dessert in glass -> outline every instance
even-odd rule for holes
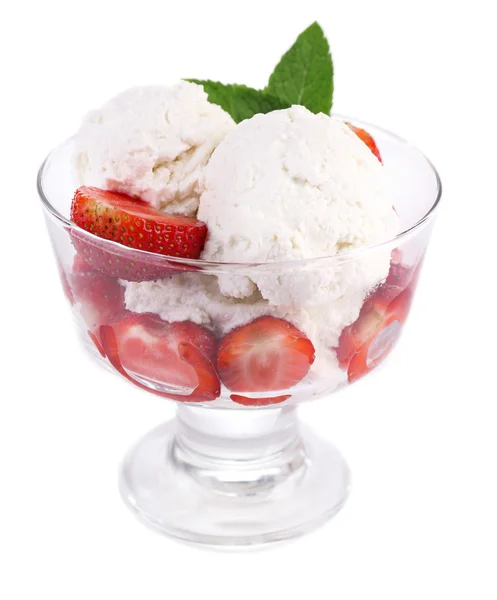
[[[201,85],[184,81],[172,87],[153,86],[128,90],[88,117],[79,133],[53,151],[39,170],[38,186],[63,285],[81,338],[94,359],[141,391],[176,401],[177,417],[144,436],[125,456],[119,483],[124,500],[141,519],[156,530],[193,543],[229,547],[279,541],[303,534],[329,519],[344,505],[349,487],[349,469],[338,451],[299,423],[297,408],[301,402],[323,398],[364,376],[381,364],[395,345],[408,316],[441,193],[438,173],[420,151],[391,133],[353,119],[314,113],[299,105],[255,115],[236,124],[220,106],[210,102]]]

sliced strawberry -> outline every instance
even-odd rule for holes
[[[413,269],[409,266],[405,265],[401,262],[392,261],[391,263],[389,272],[386,281],[386,285],[396,287],[401,289],[405,289],[409,284],[410,280],[412,276]]]
[[[372,136],[365,130],[357,127],[349,123],[347,124],[354,132],[368,147],[380,162],[382,162],[381,156],[378,148]]]
[[[71,284],[75,301],[81,305],[80,312],[88,328],[88,334],[101,355],[105,356],[99,336],[99,326],[106,324],[113,324],[122,318],[126,313],[124,298],[124,289],[115,278],[110,277],[90,268],[80,257],[76,256],[73,266],[73,274],[71,278]]]
[[[204,223],[194,218],[167,214],[157,211],[144,202],[119,193],[107,191],[92,187],[81,187],[76,191],[71,208],[71,219],[76,225],[99,238],[116,242],[123,246],[157,255],[195,259],[199,257],[204,245],[207,233],[207,227]],[[91,240],[86,236],[75,229],[72,233],[72,240],[78,252],[92,267],[112,276],[132,281],[154,280],[179,269],[175,264],[144,257],[130,257],[129,253],[115,248],[110,249],[100,242]]]
[[[349,382],[353,382],[374,368],[384,360],[396,342],[400,334],[401,328],[407,317],[410,308],[412,297],[412,292],[408,287],[391,301],[380,289],[364,303],[357,320],[342,331],[336,351],[340,367],[347,370]]]
[[[390,268],[388,275],[384,283],[379,286],[375,292],[376,297],[381,297],[383,302],[387,304],[396,298],[402,291],[408,287],[411,282],[415,268],[400,263],[392,262]]]
[[[78,254],[76,254],[73,261],[72,272],[73,276],[76,275],[83,275],[88,274],[95,271],[88,262]]]
[[[412,295],[410,290],[406,288],[388,307],[388,311],[383,316],[381,322],[374,332],[373,335],[362,344],[352,358],[348,367],[348,380],[351,383],[366,374],[380,364],[389,354],[400,336],[402,326],[407,316],[411,302]]]
[[[101,343],[98,330],[97,329],[97,333],[94,333],[90,330],[88,330],[88,335],[94,344],[98,351],[100,355],[104,358],[106,358],[106,355]]]
[[[392,260],[386,281],[380,286],[375,293],[383,298],[385,302],[392,301],[403,291],[408,288],[413,292],[416,286],[421,266],[421,260],[412,267],[401,262],[396,262]]]
[[[400,332],[400,327],[394,324],[402,325],[406,319],[410,308],[421,265],[422,259],[414,266],[409,266],[401,262],[403,256],[399,249],[392,251],[392,259],[389,272],[385,282],[381,284],[365,302],[356,321],[343,330],[336,351],[340,367],[348,371],[349,381],[353,381],[372,369],[385,358],[394,344]]]
[[[233,402],[246,406],[263,406],[281,403],[290,398],[291,396],[290,394],[273,397],[261,398],[253,398],[240,395],[232,394],[230,397]]]
[[[75,274],[71,279],[72,288],[75,298],[81,305],[81,312],[86,323],[91,331],[103,324],[112,324],[121,319],[125,313],[124,294],[124,289],[116,279],[105,275],[97,271],[93,271],[86,274]]]
[[[391,252],[391,263],[401,263],[403,260],[403,253],[401,249],[399,248],[394,248]]]
[[[307,373],[315,358],[314,346],[308,338],[294,326],[285,320],[270,316],[263,316],[248,324],[237,328],[227,334],[220,342],[217,359],[218,371],[223,382],[230,390],[237,392],[268,392],[290,388],[299,382]],[[254,405],[261,402],[272,399],[252,399]],[[236,401],[242,398],[237,395]]]
[[[156,315],[147,314],[130,314],[112,328],[105,326],[100,328],[100,335],[104,350],[114,367],[127,378],[138,386],[166,397],[182,401],[195,402],[212,401],[220,395],[220,383],[212,363],[216,353],[216,342],[212,333],[200,326],[188,321],[171,323],[165,322]],[[155,390],[135,378],[139,377],[154,385],[178,388],[178,393],[171,391]]]
[[[339,364],[343,369],[347,369],[353,356],[368,339],[372,339],[377,331],[383,324],[383,316],[387,314],[390,303],[402,293],[410,284],[414,275],[414,269],[392,259],[389,272],[385,282],[381,284],[365,302],[356,321],[343,330],[336,350]]]
[[[336,350],[340,368],[347,369],[352,358],[361,346],[369,340],[373,338],[375,334],[382,325],[382,321],[388,305],[388,301],[382,301],[382,295],[376,294],[367,299],[361,309],[359,316],[355,322],[343,329],[339,340],[339,344]]]

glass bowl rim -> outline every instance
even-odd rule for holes
[[[176,263],[204,269],[211,267],[229,268],[258,267],[292,267],[332,261],[340,262],[355,258],[367,252],[391,246],[395,247],[433,218],[442,196],[442,185],[440,175],[432,162],[421,150],[407,140],[384,128],[356,118],[334,113],[330,117],[356,125],[367,130],[372,128],[380,132],[398,143],[406,145],[419,153],[435,177],[436,185],[436,196],[423,216],[393,237],[379,242],[340,252],[334,255],[280,261],[250,262],[239,261],[235,262],[211,261],[200,259],[189,259],[152,253],[142,250],[131,248],[110,240],[98,237],[98,243],[122,252],[124,247],[130,254],[135,254],[142,260],[152,259],[156,262],[162,260],[166,263]],[[65,229],[73,229],[87,236],[96,237],[66,218],[51,204],[44,190],[43,181],[46,166],[53,154],[74,139],[73,135],[60,144],[49,153],[40,166],[37,176],[37,190],[44,209]]]

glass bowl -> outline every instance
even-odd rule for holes
[[[120,489],[125,502],[141,519],[156,530],[192,543],[233,547],[279,541],[303,534],[333,516],[344,505],[349,489],[349,469],[338,451],[299,424],[297,404],[326,396],[368,374],[384,361],[397,341],[408,316],[441,193],[440,179],[435,169],[420,151],[396,136],[377,127],[350,118],[346,120],[372,133],[389,173],[392,198],[401,223],[401,232],[394,239],[358,249],[345,249],[335,256],[279,263],[214,263],[152,254],[142,250],[98,238],[71,223],[68,216],[75,187],[72,168],[73,140],[67,141],[51,153],[39,171],[38,188],[66,297],[72,308],[77,330],[87,349],[99,363],[138,388],[177,402],[177,417],[146,435],[131,449],[121,465]],[[255,286],[259,289],[249,298],[239,299],[224,297],[219,288]]]

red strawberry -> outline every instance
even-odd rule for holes
[[[372,136],[365,130],[357,127],[349,123],[347,124],[361,140],[365,143],[380,162],[382,162],[381,156],[378,148]]]
[[[400,334],[402,325],[405,321],[411,304],[412,295],[410,290],[406,289],[389,304],[388,309],[382,320],[381,324],[375,331],[373,336],[366,341],[358,350],[352,358],[348,368],[348,378],[349,382],[355,381],[380,364],[389,354],[396,342]]]
[[[95,271],[86,260],[82,258],[79,254],[76,254],[73,261],[72,272],[73,276],[78,275],[88,274]]]
[[[399,288],[404,290],[409,284],[410,280],[412,276],[413,269],[406,265],[401,262],[392,261],[390,265],[389,273],[385,282],[386,285]]]
[[[252,398],[240,395],[232,394],[230,397],[232,401],[242,405],[249,406],[264,406],[274,404],[281,403],[291,397],[290,394],[273,397],[263,398]]]
[[[394,248],[391,252],[391,262],[394,263],[401,263],[403,259],[403,253],[401,249],[399,248]]]
[[[75,299],[81,306],[81,314],[88,328],[88,334],[102,356],[105,356],[99,337],[99,327],[104,324],[112,324],[122,318],[126,313],[124,298],[124,289],[117,280],[91,268],[77,254],[73,264],[73,274],[71,278],[71,284]]]
[[[81,312],[88,327],[93,330],[103,324],[112,324],[119,320],[125,314],[124,295],[124,289],[116,279],[105,275],[97,271],[93,271],[86,274],[74,274],[71,280],[72,288],[75,298],[81,305]]]
[[[215,358],[216,342],[212,333],[200,326],[188,321],[171,323],[165,322],[156,315],[147,314],[131,314],[112,327],[105,326],[100,328],[100,334],[104,350],[115,368],[127,378],[138,386],[166,397],[182,401],[197,402],[212,401],[220,395],[220,383],[212,363]],[[185,394],[157,390],[145,385],[134,377],[143,378],[153,384],[184,390]]]
[[[158,255],[195,259],[199,257],[205,242],[207,231],[206,224],[194,218],[175,215],[169,215],[158,211],[141,201],[119,193],[107,191],[92,187],[81,187],[76,191],[71,208],[71,219],[76,225],[99,238],[116,242],[120,245]],[[155,280],[181,268],[173,262],[166,265],[152,256],[138,259],[118,247],[111,248],[79,232],[75,228],[72,233],[73,242],[78,252],[92,267],[110,275],[131,281]]]
[[[381,297],[383,302],[387,303],[391,301],[399,295],[402,291],[408,287],[413,276],[414,268],[410,267],[401,263],[391,262],[390,269],[388,275],[384,283],[379,286],[375,293],[376,297]]]
[[[88,334],[90,338],[96,347],[101,356],[104,358],[106,357],[105,350],[104,352],[99,336],[99,334],[98,329],[96,334],[89,330],[88,329]]]
[[[340,367],[348,369],[353,358],[358,352],[359,348],[370,341],[389,324],[391,315],[396,315],[401,325],[405,320],[409,310],[420,269],[421,261],[414,267],[401,263],[402,256],[399,250],[393,250],[392,255],[392,260],[387,278],[366,301],[357,320],[342,331],[337,352]]]
[[[409,266],[401,262],[392,261],[391,263],[389,272],[385,282],[380,286],[375,293],[386,301],[391,301],[397,297],[402,291],[409,287],[409,288],[413,293],[416,286],[421,266],[421,260],[415,266]]]
[[[290,388],[299,382],[307,373],[315,358],[314,346],[307,337],[289,322],[272,316],[263,316],[248,324],[237,328],[225,335],[220,344],[217,359],[218,371],[223,382],[230,390],[237,392],[268,392]],[[241,403],[257,405],[270,403],[281,398],[250,398],[234,395],[233,400]]]
[[[347,369],[349,382],[353,382],[377,366],[389,353],[399,336],[401,328],[407,317],[412,299],[412,292],[408,287],[392,300],[387,295],[383,294],[381,287],[364,304],[356,321],[342,331],[337,350],[337,355],[340,367]]]

